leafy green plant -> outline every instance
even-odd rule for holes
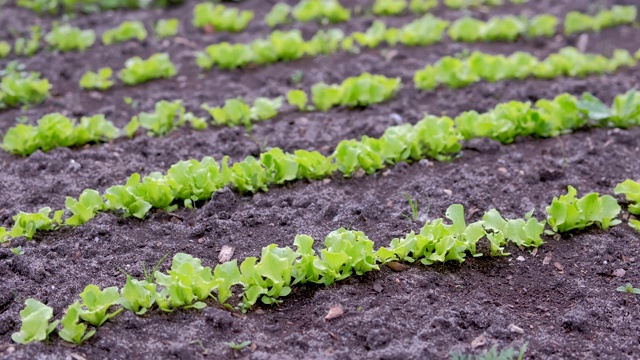
[[[566,15],[564,23],[564,29],[566,34],[570,34],[587,31],[598,31],[605,28],[626,24],[631,24],[636,20],[637,12],[637,8],[634,6],[624,6],[616,5],[609,9],[603,9],[593,16],[575,11],[570,12]]]
[[[79,303],[77,302],[67,308],[65,316],[61,319],[60,323],[63,327],[58,331],[58,335],[65,341],[79,345],[94,335],[97,330],[91,330],[87,332],[87,327],[85,324],[79,323],[80,315],[83,311]]]
[[[222,5],[214,5],[207,2],[205,3],[200,3],[194,7],[194,16],[193,25],[198,28],[202,28],[206,26],[210,26],[216,31],[238,32],[244,30],[254,16],[253,11],[240,11],[235,8],[227,8]]]
[[[270,119],[276,116],[279,110],[283,104],[283,98],[279,97],[271,99],[262,97],[258,97],[254,102],[250,110],[250,116],[252,120],[257,121],[262,121]]]
[[[351,15],[350,10],[343,7],[338,0],[302,0],[293,8],[292,13],[293,17],[298,21],[305,22],[313,21],[328,22],[335,23],[348,21]]]
[[[50,218],[51,208],[47,207],[43,207],[36,213],[30,213],[20,212],[13,217],[14,224],[9,234],[13,238],[24,236],[26,239],[31,240],[37,231],[48,231],[56,229],[60,225],[62,224],[62,218],[64,211],[62,210],[55,211]]]
[[[180,100],[170,102],[162,100],[155,104],[155,113],[150,113],[142,112],[137,117],[141,127],[149,130],[148,135],[151,136],[162,136],[185,124],[185,109]]]
[[[120,71],[118,77],[127,85],[135,85],[159,78],[168,78],[172,77],[176,74],[176,70],[167,53],[156,53],[146,60],[144,60],[137,56],[129,59],[125,63],[125,68]]]
[[[274,5],[269,12],[265,16],[265,22],[271,29],[279,25],[286,23],[288,19],[292,9],[289,5],[285,3],[279,2]]]
[[[527,27],[527,35],[532,38],[539,37],[550,37],[555,35],[557,26],[559,22],[558,18],[554,16],[546,14],[541,14],[531,18]]]
[[[302,90],[297,89],[293,89],[288,91],[286,96],[288,103],[292,106],[297,106],[298,110],[303,111],[307,109],[308,97],[306,93]]]
[[[415,46],[425,46],[438,43],[442,40],[445,29],[449,26],[449,22],[436,17],[430,14],[427,14],[422,17],[400,28],[398,35],[398,41],[404,45]]]
[[[40,46],[40,40],[42,36],[42,31],[40,26],[32,26],[30,29],[30,38],[28,39],[21,37],[17,39],[14,44],[14,53],[17,55],[21,55],[32,56],[39,50]]]
[[[139,41],[145,40],[147,36],[147,32],[144,25],[141,21],[125,21],[117,27],[108,30],[103,33],[102,38],[102,42],[106,45],[110,45],[116,43],[124,42],[132,39],[136,39]]]
[[[17,247],[10,248],[11,252],[16,256],[20,256],[24,254],[25,251],[24,250],[21,246],[17,246]]]
[[[82,51],[92,46],[96,39],[95,33],[92,29],[85,30],[66,24],[60,26],[56,23],[55,23],[51,32],[46,35],[45,39],[52,48],[65,52],[76,50]]]
[[[140,281],[132,278],[131,276],[127,276],[126,284],[121,290],[121,305],[126,309],[132,311],[138,315],[142,315],[153,306],[158,295],[156,289],[157,284],[144,280]]]
[[[419,14],[423,14],[438,6],[438,0],[411,0],[409,4],[409,8],[411,12]]]
[[[135,189],[140,182],[140,175],[137,173],[132,174],[124,185],[118,185],[108,188],[105,192],[104,197],[106,200],[107,209],[112,210],[118,210],[122,211],[125,217],[132,216],[142,219],[153,206],[135,193]]]
[[[36,126],[21,124],[16,125],[8,130],[3,139],[2,148],[9,152],[22,155],[28,155],[39,149],[45,152],[57,147],[67,147],[114,139],[119,134],[119,130],[109,121],[105,119],[104,115],[95,115],[91,117],[83,117],[78,125],[72,120],[58,113],[51,113],[46,115],[39,119]]]
[[[640,295],[640,289],[634,287],[631,283],[627,283],[626,285],[616,288],[616,291],[625,293],[628,295],[632,294],[639,295]]]
[[[65,206],[73,215],[65,220],[65,225],[76,226],[84,224],[93,218],[97,213],[106,209],[106,205],[98,192],[92,189],[85,189],[79,196],[78,200],[71,197],[66,197]]]
[[[229,99],[225,101],[225,105],[222,107],[211,107],[206,104],[201,105],[202,109],[206,110],[212,116],[214,123],[221,125],[225,125],[229,126],[234,125],[243,125],[247,127],[251,127],[251,108],[241,97],[236,99]]]
[[[232,45],[227,42],[222,42],[220,43],[208,46],[205,51],[196,53],[196,62],[199,67],[207,70],[212,68],[215,65],[223,69],[233,69],[247,65],[253,60],[253,52],[249,46],[242,44],[236,44]]]
[[[608,195],[601,196],[597,193],[590,193],[581,198],[576,198],[577,190],[569,185],[567,194],[559,197],[554,197],[551,205],[546,208],[548,215],[548,222],[552,229],[552,233],[565,232],[576,229],[580,230],[594,224],[598,225],[601,229],[607,229],[622,222],[616,218],[621,209],[616,200],[612,197]]]
[[[377,20],[372,23],[372,24],[364,33],[360,32],[355,32],[351,34],[351,36],[355,42],[362,46],[370,48],[375,48],[379,46],[386,38],[387,31],[387,27],[385,23]]]
[[[291,291],[290,287],[293,274],[293,268],[292,264],[296,256],[295,252],[289,248],[279,248],[274,243],[262,249],[260,261],[254,257],[249,257],[244,260],[240,266],[241,276],[241,281],[244,287],[243,303],[245,307],[250,307],[256,303],[259,298],[265,304],[279,303],[278,297],[287,296]]]
[[[450,360],[523,360],[527,347],[527,343],[526,343],[518,349],[512,348],[511,347],[503,349],[499,351],[496,344],[490,350],[483,354],[479,355],[467,355],[456,353],[452,353],[450,356]]]
[[[122,311],[122,307],[109,313],[110,308],[119,304],[120,302],[120,298],[117,287],[109,287],[101,290],[97,285],[89,284],[80,295],[82,301],[81,303],[77,303],[80,310],[79,315],[81,319],[97,327],[102,326],[105,322],[114,317]]]
[[[419,207],[417,199],[412,199],[407,193],[403,193],[403,194],[407,201],[410,207],[413,221],[417,221],[419,216]],[[409,220],[411,219],[407,217]]]
[[[176,36],[178,31],[179,24],[179,20],[176,18],[171,18],[169,19],[161,19],[156,22],[154,26],[154,30],[156,35],[159,39],[163,39]]]
[[[617,184],[614,190],[615,195],[624,194],[627,201],[631,202],[628,207],[628,210],[631,214],[640,215],[640,183],[637,182],[630,179],[627,179],[621,183]],[[636,230],[640,231],[640,221],[636,219],[629,219],[629,225]]]
[[[612,106],[610,107],[606,105],[601,101],[589,93],[584,93],[577,104],[579,109],[584,112],[589,120],[593,122],[595,126],[614,126],[624,128],[640,125],[640,92],[634,89],[625,93],[615,96]]]
[[[39,73],[33,72],[29,73],[22,71],[24,67],[16,62],[10,62],[4,70],[0,71],[1,80],[0,81],[0,109],[10,107],[21,105],[37,104],[43,101],[48,97],[51,86],[47,79],[41,79]]]
[[[407,0],[375,0],[373,7],[373,13],[376,15],[398,15],[402,13],[406,9],[407,5]]]
[[[43,341],[47,339],[49,334],[57,327],[59,321],[56,321],[49,323],[53,316],[53,309],[34,299],[30,298],[25,301],[25,308],[20,311],[21,324],[20,331],[12,334],[12,340],[17,343],[26,344],[36,341]]]
[[[449,36],[455,41],[471,42],[484,41],[514,41],[526,31],[527,27],[527,22],[515,16],[507,16],[503,17],[492,17],[486,22],[468,17],[459,19],[452,23],[448,31]]]
[[[12,48],[11,44],[5,41],[0,41],[0,59],[3,58],[7,57],[10,53]]]
[[[111,78],[113,73],[112,69],[108,67],[104,67],[106,68],[101,68],[98,72],[88,71],[84,73],[79,82],[80,86],[84,89],[92,89],[105,90],[113,86],[114,83]]]
[[[166,275],[158,271],[155,272],[156,283],[163,287],[155,301],[161,310],[169,312],[178,307],[202,309],[207,305],[202,301],[211,296],[211,292],[216,287],[217,282],[214,278],[210,267],[202,267],[201,260],[183,253],[177,253],[173,259],[171,268]]]

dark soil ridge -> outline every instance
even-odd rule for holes
[[[51,345],[37,344],[19,348],[9,343],[9,334],[19,328],[17,314],[24,298],[31,296],[48,303],[59,314],[89,282],[106,287],[124,283],[124,276],[113,269],[116,263],[135,276],[141,276],[140,262],[154,263],[167,252],[186,252],[205,260],[206,266],[213,266],[222,245],[234,246],[236,257],[256,256],[256,249],[274,242],[282,246],[290,245],[295,233],[307,233],[318,239],[342,225],[361,230],[380,245],[421,225],[404,219],[409,210],[401,192],[406,192],[424,202],[427,193],[431,202],[428,218],[441,217],[450,203],[463,203],[472,222],[482,211],[495,207],[507,217],[521,216],[532,207],[541,209],[572,184],[583,194],[590,190],[610,194],[615,183],[640,174],[640,163],[632,161],[640,151],[634,139],[640,134],[640,129],[624,130],[593,129],[559,139],[517,143],[508,149],[485,139],[473,144],[484,153],[472,153],[464,162],[400,164],[376,176],[292,185],[256,195],[251,201],[225,190],[217,194],[213,201],[196,210],[181,209],[173,216],[158,212],[147,222],[104,214],[83,227],[45,235],[40,242],[22,242],[26,254],[16,258],[5,253],[0,268],[5,277],[4,294],[16,293],[16,299],[9,297],[0,318],[6,333],[0,339],[0,349],[17,348],[8,358],[25,358],[47,354],[57,359],[74,352],[90,358],[124,358],[131,355],[143,358],[204,358],[199,347],[188,343],[198,338],[221,359],[232,355],[221,341],[256,340],[257,352],[244,355],[255,359],[276,357],[359,358],[443,358],[451,350],[470,351],[470,341],[481,334],[503,347],[529,342],[528,358],[562,359],[606,357],[620,359],[638,357],[638,326],[629,317],[638,310],[639,302],[632,298],[629,303],[614,288],[638,277],[634,261],[640,254],[638,235],[623,224],[607,232],[595,229],[567,235],[562,241],[551,240],[535,255],[511,247],[512,258],[466,260],[462,265],[435,266],[428,271],[417,265],[400,274],[386,270],[326,288],[300,287],[279,307],[263,307],[239,319],[213,307],[202,312],[177,312],[167,315],[155,312],[142,318],[123,314],[116,322],[105,325],[91,342],[72,350],[55,341]],[[326,323],[322,319],[331,305],[340,304],[348,311],[345,317]],[[506,330],[511,322],[525,329],[524,336]],[[627,271],[621,279],[610,275],[619,267]],[[544,257],[552,256],[551,265],[542,265]],[[552,265],[554,261],[565,267],[561,273]],[[601,177],[593,177],[594,168],[600,169]]]

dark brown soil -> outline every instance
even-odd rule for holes
[[[125,312],[101,328],[95,337],[80,347],[71,348],[55,337],[49,344],[16,345],[9,336],[20,328],[18,314],[29,296],[51,305],[58,316],[88,284],[123,285],[124,279],[116,265],[135,276],[142,275],[142,263],[153,264],[167,253],[188,252],[213,268],[222,245],[235,247],[234,257],[258,256],[261,247],[273,243],[292,246],[294,235],[306,232],[320,242],[328,232],[343,226],[364,231],[380,246],[422,225],[405,217],[410,211],[402,192],[419,200],[422,221],[442,216],[449,204],[462,203],[473,220],[492,207],[509,217],[519,217],[534,207],[538,218],[544,218],[544,207],[571,184],[583,192],[610,193],[617,182],[640,176],[640,129],[622,130],[593,129],[553,139],[521,139],[506,147],[485,139],[467,143],[462,157],[448,164],[429,161],[399,165],[371,176],[291,184],[249,197],[226,190],[215,194],[213,200],[194,210],[180,209],[174,215],[155,210],[144,222],[103,213],[85,226],[36,236],[36,241],[14,240],[10,246],[23,246],[25,254],[16,258],[7,248],[0,248],[0,359],[65,358],[77,355],[90,359],[188,359],[245,357],[253,359],[309,358],[328,359],[442,359],[452,351],[481,353],[496,343],[500,348],[528,343],[527,359],[640,359],[640,302],[614,290],[628,282],[639,285],[640,236],[623,224],[609,231],[591,229],[549,241],[534,254],[511,247],[512,257],[469,259],[463,263],[429,267],[416,265],[398,274],[387,269],[326,287],[312,286],[296,287],[280,306],[262,306],[242,316],[211,306],[202,311],[150,312],[141,318]],[[336,82],[365,71],[403,78],[404,87],[392,101],[360,110],[336,109],[326,113],[298,113],[289,109],[275,119],[255,126],[252,137],[240,128],[212,128],[199,132],[184,128],[162,138],[139,137],[80,149],[59,149],[22,158],[0,152],[0,225],[9,225],[16,211],[35,211],[42,206],[63,207],[65,196],[77,196],[85,187],[101,190],[123,181],[133,172],[163,171],[179,159],[229,155],[235,160],[260,152],[261,146],[312,149],[328,153],[340,140],[364,135],[379,136],[389,125],[419,121],[424,112],[454,115],[470,109],[484,111],[503,101],[548,99],[566,91],[577,95],[587,90],[606,101],[640,83],[638,69],[625,69],[613,75],[550,81],[533,80],[475,85],[465,89],[421,93],[413,89],[412,73],[442,56],[466,49],[505,53],[521,50],[544,56],[578,40],[559,36],[547,41],[519,41],[514,44],[459,44],[450,42],[423,48],[395,47],[396,55],[386,63],[384,50],[366,50],[359,54],[340,54],[238,71],[200,72],[193,60],[192,51],[218,41],[249,41],[268,32],[260,20],[274,2],[252,0],[238,6],[256,10],[256,19],[244,33],[203,35],[190,25],[194,3],[167,10],[126,11],[80,16],[71,22],[100,32],[128,19],[181,18],[181,40],[132,42],[106,47],[98,45],[84,53],[55,54],[44,51],[23,62],[52,81],[54,96],[37,106],[0,112],[0,134],[15,124],[16,117],[27,116],[31,122],[53,110],[76,116],[101,112],[121,127],[138,111],[148,111],[160,99],[183,99],[188,109],[196,111],[201,103],[218,104],[231,97],[278,96],[294,86],[288,80],[295,70],[303,71],[302,89],[319,81]],[[84,71],[105,66],[119,68],[132,55],[146,56],[167,50],[179,69],[178,77],[133,87],[117,85],[109,91],[92,94],[79,90],[77,82]],[[614,48],[640,49],[639,29],[620,27],[589,35],[587,51],[609,54]],[[572,9],[589,10],[595,5],[586,1],[537,1],[527,5],[496,8],[476,16],[521,12],[563,14]],[[52,18],[41,19],[10,4],[0,8],[0,38],[8,36],[8,28],[24,29],[39,20],[47,27]],[[346,31],[367,29],[372,17],[362,17],[338,26]],[[257,347],[233,353],[223,342],[251,340]],[[345,316],[327,322],[323,320],[329,308],[337,303],[345,309]],[[472,351],[470,342],[483,334],[488,344]],[[136,110],[122,103],[125,95],[141,102]],[[438,15],[454,19],[460,12],[438,10]],[[318,28],[316,24],[298,25],[307,34]],[[522,335],[508,330],[511,323],[525,330]],[[635,1],[602,1],[597,4],[631,4]],[[398,25],[415,17],[388,18]],[[622,278],[612,275],[617,268],[627,271]]]

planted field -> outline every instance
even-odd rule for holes
[[[0,161],[0,359],[242,358],[393,359],[636,359],[640,357],[640,271],[640,160],[640,72],[640,33],[634,1],[401,0],[268,2],[253,0],[220,3],[176,2],[11,0],[0,5]]]

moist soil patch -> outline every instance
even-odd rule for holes
[[[55,336],[47,343],[16,345],[9,336],[20,328],[19,313],[30,296],[52,306],[58,316],[88,284],[122,287],[126,277],[118,268],[140,279],[144,266],[154,265],[167,253],[185,252],[202,259],[205,266],[215,266],[222,246],[234,247],[234,258],[258,256],[262,247],[272,243],[291,247],[296,234],[310,234],[319,245],[330,231],[343,227],[364,231],[379,247],[420,228],[426,220],[442,217],[449,204],[464,204],[468,220],[477,221],[483,212],[495,207],[507,218],[520,217],[534,207],[538,218],[545,217],[544,208],[571,185],[584,192],[611,193],[617,182],[640,177],[640,129],[590,129],[551,139],[522,138],[507,146],[483,138],[467,142],[460,157],[447,163],[424,160],[410,164],[402,163],[372,175],[296,182],[247,197],[227,189],[193,209],[180,209],[172,213],[154,210],[143,221],[105,213],[77,228],[37,234],[33,242],[14,238],[9,247],[22,246],[25,254],[15,257],[7,247],[0,248],[0,359],[174,359],[213,359],[236,358],[265,359],[444,359],[452,352],[482,353],[495,344],[500,348],[528,345],[526,359],[640,359],[640,300],[614,291],[619,285],[639,283],[640,244],[638,233],[622,224],[607,231],[591,228],[551,239],[535,252],[509,247],[510,256],[469,258],[464,262],[433,266],[413,265],[398,273],[386,267],[363,276],[354,276],[330,286],[296,286],[280,305],[260,305],[245,314],[228,311],[210,301],[204,310],[151,311],[140,317],[126,311],[102,326],[89,342],[72,348]],[[424,113],[455,115],[468,110],[484,111],[509,100],[534,101],[567,92],[578,95],[587,90],[607,102],[639,83],[638,69],[624,69],[614,74],[576,79],[510,81],[423,93],[412,88],[412,73],[445,55],[455,54],[465,49],[497,53],[527,51],[541,57],[578,42],[578,37],[558,36],[544,41],[520,40],[512,44],[461,44],[448,41],[429,47],[364,50],[359,54],[338,54],[234,71],[199,71],[193,59],[193,51],[219,41],[245,42],[266,35],[269,29],[260,22],[273,3],[265,1],[243,1],[236,6],[256,11],[256,18],[245,32],[234,34],[204,34],[190,26],[194,1],[167,10],[123,11],[77,16],[71,23],[101,32],[125,20],[140,19],[148,25],[159,18],[176,17],[181,20],[180,38],[164,41],[150,40],[108,46],[97,45],[83,53],[56,54],[45,51],[21,61],[53,82],[53,96],[40,105],[0,112],[0,132],[4,133],[22,115],[32,121],[55,110],[74,117],[102,112],[119,127],[140,111],[151,111],[156,100],[183,99],[188,110],[196,111],[201,103],[220,104],[231,97],[277,96],[296,86],[307,90],[316,82],[334,83],[363,72],[402,77],[404,87],[391,101],[361,109],[334,109],[326,113],[299,113],[288,107],[275,119],[256,125],[251,135],[241,128],[211,127],[201,132],[183,128],[161,138],[139,137],[73,149],[57,149],[23,158],[1,152],[0,197],[0,225],[10,226],[13,214],[46,206],[62,209],[66,195],[77,197],[84,188],[104,189],[123,182],[132,172],[166,171],[171,164],[183,159],[230,155],[233,161],[257,154],[265,147],[317,150],[328,155],[341,139],[381,135],[388,126],[419,121]],[[77,84],[84,71],[107,65],[118,70],[131,55],[145,56],[166,50],[178,67],[178,77],[131,87],[120,85],[101,93],[81,91]],[[640,49],[639,29],[624,26],[588,34],[585,50],[609,55],[615,48]],[[590,11],[591,1],[539,1],[521,6],[510,5],[471,13],[481,18],[502,14],[535,14],[545,12],[561,16],[572,10]],[[10,38],[9,26],[21,30],[37,22],[49,28],[54,17],[38,17],[10,3],[0,9],[0,36]],[[368,15],[335,26],[347,31],[364,31],[373,21]],[[412,221],[404,193],[419,201],[419,221]],[[291,25],[308,35],[319,28],[316,23]],[[329,321],[324,318],[333,306],[340,306],[345,314]],[[246,349],[233,351],[224,342],[252,341]],[[435,13],[450,20],[464,13],[439,8]],[[293,85],[289,79],[297,69],[304,74],[300,85]],[[390,24],[400,25],[416,17],[387,18]],[[125,95],[138,101],[136,109],[122,103]],[[634,3],[630,1],[601,1],[603,6]],[[167,259],[158,269],[165,272],[170,263]],[[471,347],[480,336],[484,345]],[[366,2],[342,2],[352,7]]]

